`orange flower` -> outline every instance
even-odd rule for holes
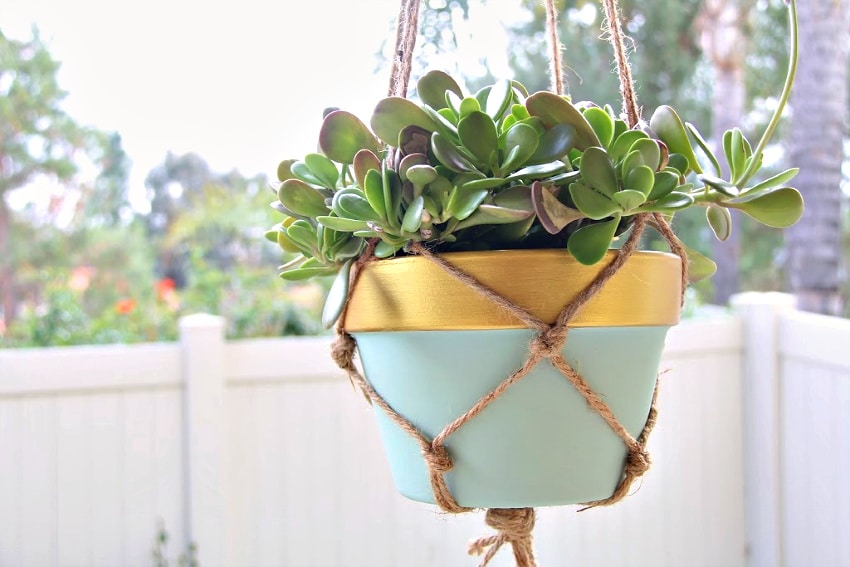
[[[162,299],[169,295],[170,293],[174,292],[176,285],[173,279],[169,278],[163,278],[156,283],[156,289],[158,296]]]
[[[125,299],[117,301],[115,305],[115,309],[118,313],[122,315],[126,315],[135,310],[136,304],[135,300],[131,299]]]

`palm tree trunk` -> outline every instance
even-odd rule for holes
[[[848,30],[850,26],[850,0],[806,0],[799,3],[800,51],[798,74],[791,100],[792,111],[790,145],[790,162],[801,168],[796,183],[804,197],[806,210],[801,221],[787,232],[789,289],[797,296],[799,309],[840,316],[844,307],[840,292],[841,234],[841,169],[843,157],[843,140],[847,131],[848,109]]]

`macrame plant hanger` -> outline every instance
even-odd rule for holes
[[[657,384],[644,430],[636,439],[622,426],[608,406],[590,387],[581,375],[572,368],[562,354],[569,332],[569,324],[587,302],[595,296],[626,262],[635,250],[647,223],[655,228],[665,239],[673,252],[682,259],[681,287],[683,295],[688,282],[686,250],[661,214],[636,214],[630,236],[609,264],[605,265],[590,284],[563,308],[554,324],[549,324],[488,288],[421,244],[412,245],[410,252],[433,262],[446,272],[520,320],[534,332],[526,361],[491,392],[480,399],[472,408],[449,424],[432,440],[387,403],[360,372],[355,362],[356,341],[345,329],[345,309],[339,320],[332,355],[339,367],[344,370],[372,404],[376,405],[419,444],[428,469],[435,501],[441,510],[448,513],[461,513],[473,510],[457,504],[444,477],[454,466],[445,444],[450,436],[477,415],[509,388],[530,373],[535,366],[545,359],[573,385],[593,411],[597,413],[622,441],[628,450],[623,475],[613,494],[606,499],[585,503],[582,509],[615,504],[627,495],[634,480],[644,474],[651,464],[645,445],[656,420]],[[491,508],[486,511],[485,521],[497,533],[471,542],[469,554],[483,555],[480,567],[485,567],[503,545],[510,544],[518,567],[535,567],[532,540],[536,512],[531,508]],[[401,0],[389,87],[389,96],[406,97],[411,70],[421,0]],[[602,0],[606,23],[605,30],[614,50],[623,102],[623,114],[630,129],[638,124],[640,117],[625,46],[617,0]],[[564,94],[561,49],[557,29],[558,20],[554,0],[545,0],[547,34],[550,51],[552,90],[559,95]],[[353,293],[360,272],[373,258],[375,242],[371,242],[351,270],[349,294]]]

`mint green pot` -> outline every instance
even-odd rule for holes
[[[447,439],[446,446],[455,464],[445,478],[455,500],[462,506],[486,508],[536,507],[582,503],[606,498],[612,494],[622,475],[627,450],[622,441],[550,362],[545,361]],[[355,333],[366,376],[384,400],[432,438],[523,364],[532,332],[520,329],[507,330],[370,332]],[[563,354],[607,404],[630,434],[637,438],[644,426],[650,407],[667,326],[582,328],[571,330]],[[376,407],[376,416],[396,487],[401,494],[416,501],[434,503],[427,468],[417,442]]]
[[[349,299],[345,325],[357,341],[365,376],[382,398],[431,440],[522,366],[528,356],[533,333],[520,321],[423,257],[405,257],[366,264]],[[445,444],[455,466],[444,476],[456,503],[474,508],[538,507],[590,502],[610,497],[621,480],[628,448],[605,421],[592,409],[565,376],[544,359],[529,373],[446,439]],[[678,256],[653,252],[636,252],[570,322],[570,331],[563,350],[565,358],[613,412],[618,420],[635,439],[642,432],[649,412],[666,334],[679,317],[681,289],[681,265]],[[521,250],[443,254],[443,258],[497,293],[549,324],[597,275],[609,258],[594,266],[581,266],[564,250]],[[396,486],[403,495],[417,501],[434,503],[428,470],[418,443],[375,405],[377,419]]]

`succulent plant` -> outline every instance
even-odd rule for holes
[[[640,213],[659,213],[670,219],[677,211],[695,206],[705,207],[708,224],[719,240],[727,239],[731,230],[730,209],[737,209],[766,225],[783,228],[794,224],[802,215],[803,201],[799,191],[786,185],[798,171],[791,168],[758,183],[753,181],[762,165],[763,151],[788,96],[793,78],[793,61],[780,106],[755,150],[738,127],[724,133],[721,141],[729,175],[723,179],[720,162],[694,125],[684,122],[669,105],[657,108],[648,122],[631,128],[608,106],[602,107],[545,91],[530,94],[519,82],[504,80],[467,95],[449,74],[431,70],[417,82],[419,102],[392,96],[378,102],[368,127],[352,113],[337,109],[326,110],[319,137],[319,152],[279,164],[276,202],[271,205],[286,216],[266,236],[297,257],[280,269],[282,278],[292,280],[340,273],[329,297],[324,323],[331,324],[339,313],[346,292],[350,265],[372,243],[375,257],[386,258],[405,253],[413,243],[421,242],[438,251],[565,247],[580,263],[595,264]],[[695,273],[711,274],[710,261],[693,252],[691,261],[704,263]],[[698,157],[709,163],[707,173]]]

